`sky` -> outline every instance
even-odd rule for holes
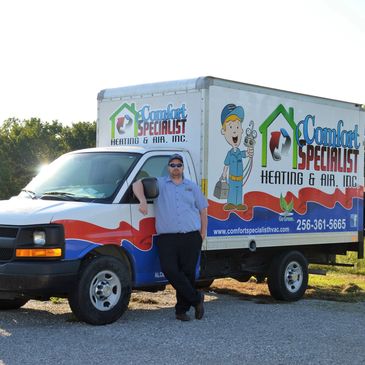
[[[57,120],[65,124],[81,121],[97,120],[97,94],[101,89],[165,81],[194,78],[201,76],[213,76],[253,84],[335,99],[365,104],[365,46],[365,0],[209,0],[136,0],[130,1],[102,0],[8,0],[0,3],[0,123],[9,118],[25,119],[35,117],[48,121]]]

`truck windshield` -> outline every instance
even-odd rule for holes
[[[20,196],[36,199],[36,198],[58,200],[87,201],[92,201],[99,202],[106,201],[112,197],[125,179],[129,170],[139,158],[138,154],[111,152],[86,152],[82,153],[75,153],[62,156],[53,162],[33,179],[21,192]]]

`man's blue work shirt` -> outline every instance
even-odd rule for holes
[[[201,229],[200,211],[208,207],[207,201],[200,189],[196,184],[189,180],[184,178],[181,184],[177,185],[171,180],[170,176],[158,177],[159,195],[154,202],[156,221],[156,228],[157,234],[174,233],[185,233],[193,231],[197,231]]]

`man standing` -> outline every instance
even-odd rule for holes
[[[169,176],[158,177],[159,194],[154,203],[156,220],[157,244],[162,271],[167,279],[176,291],[177,303],[175,307],[176,319],[183,321],[190,321],[187,312],[192,305],[195,309],[195,319],[201,319],[204,314],[204,295],[195,289],[195,272],[201,250],[202,243],[206,236],[207,224],[207,201],[197,185],[183,176],[184,166],[182,155],[174,154],[169,158],[168,167]],[[147,214],[147,204],[141,180],[137,180],[133,185],[133,191],[140,203],[139,211],[143,214]]]

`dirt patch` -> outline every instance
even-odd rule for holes
[[[267,304],[272,303],[277,301],[271,297],[266,283],[258,283],[256,279],[252,278],[247,282],[240,282],[233,279],[228,278],[226,279],[221,279],[215,280],[211,287],[207,290],[220,294],[224,294],[233,296],[237,297],[241,300],[253,301],[258,304]]]
[[[259,304],[268,304],[277,302],[270,294],[267,283],[258,283],[253,277],[247,282],[239,282],[233,279],[221,279],[215,280],[210,289],[217,293],[235,296],[243,300],[253,301]],[[344,302],[356,302],[365,300],[365,291],[355,283],[348,282],[350,283],[342,285],[329,284],[325,287],[314,285],[309,285],[304,297],[307,299],[317,299]]]
[[[257,283],[256,279],[252,278],[247,282],[241,282],[228,278],[226,279],[218,279],[214,281],[210,288],[202,289],[206,294],[206,301],[216,300],[216,294],[222,294],[232,296],[245,301],[250,301],[259,304],[268,304],[279,303],[271,296],[266,282],[262,283]],[[365,292],[361,287],[354,283],[355,279],[349,277],[349,282],[343,285],[327,285],[325,288],[317,285],[309,285],[304,297],[305,299],[317,299],[342,302],[357,302],[365,300]],[[174,307],[176,301],[175,290],[168,284],[165,290],[160,292],[152,293],[141,291],[133,291],[129,306],[129,310],[137,310],[141,309],[152,310],[157,310],[161,308]],[[47,302],[31,301],[22,308],[26,309],[34,309],[44,311],[48,311],[55,314],[65,314],[71,312],[67,300],[58,298],[52,298],[52,300]],[[76,321],[75,317],[71,316],[70,321]]]
[[[345,286],[346,287],[342,289],[342,293],[358,293],[363,291],[363,289],[357,285],[353,283],[349,283],[349,284]]]

